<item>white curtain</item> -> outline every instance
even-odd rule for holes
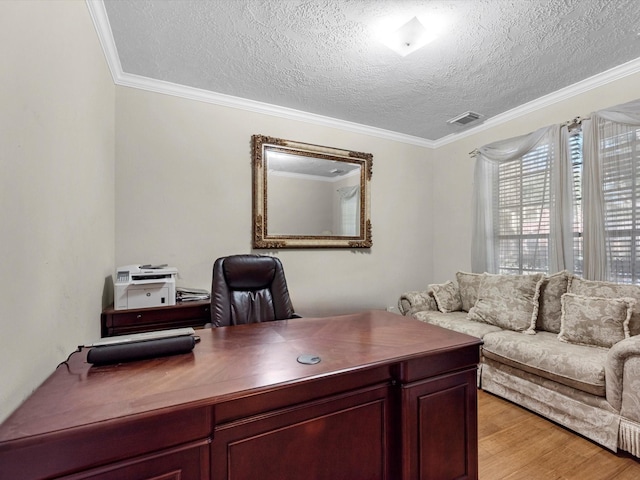
[[[360,188],[357,184],[356,186],[344,187],[340,188],[337,190],[340,197],[340,235],[345,236],[356,236],[359,234],[360,214],[360,194],[359,196]]]
[[[583,197],[584,227],[584,278],[596,280],[619,280],[610,268],[614,259],[615,242],[607,241],[606,225],[615,224],[614,212],[622,210],[630,211],[636,208],[624,194],[615,194],[607,195],[604,188],[617,188],[615,182],[622,184],[626,178],[630,181],[633,156],[626,147],[627,139],[633,139],[640,124],[640,99],[629,103],[592,113],[590,120],[583,121],[583,160],[584,164]],[[629,172],[627,178],[619,172]],[[620,202],[619,209],[613,203]],[[636,260],[629,255],[629,261]]]
[[[551,158],[550,201],[559,205],[558,213],[551,216],[550,260],[552,272],[562,270],[567,261],[572,261],[565,252],[564,244],[571,245],[571,239],[566,237],[565,225],[571,222],[571,197],[570,178],[571,166],[569,161],[567,166],[567,155],[560,157],[560,152],[566,149],[560,147],[561,137],[566,143],[568,135],[565,131],[561,136],[559,126],[555,125],[539,129],[533,133],[493,143],[480,148],[477,152],[474,179],[474,212],[472,240],[472,271],[479,272],[498,273],[498,251],[497,236],[499,220],[496,216],[494,189],[497,183],[499,165],[517,160],[541,145],[548,145],[551,150]]]
[[[559,141],[555,156],[551,166],[551,175],[550,190],[551,194],[550,211],[549,271],[549,273],[554,273],[567,269],[573,271],[574,263],[574,240],[573,235],[574,213],[573,179],[572,162],[570,151],[570,133],[567,126],[563,124],[559,131]]]

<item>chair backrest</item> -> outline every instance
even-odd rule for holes
[[[211,320],[214,327],[253,323],[291,318],[295,315],[289,294],[282,264],[278,258],[258,255],[234,255],[226,257],[219,258],[214,262],[211,295]]]

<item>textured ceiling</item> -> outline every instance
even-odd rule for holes
[[[433,141],[475,126],[479,121],[464,127],[446,124],[447,120],[469,110],[483,114],[484,120],[640,57],[640,0],[457,0],[443,1],[357,0],[235,0],[194,1],[144,0],[103,0],[123,72],[388,130]],[[446,29],[434,42],[403,58],[376,40],[376,27],[386,20],[404,23],[414,16],[438,16],[446,21]]]

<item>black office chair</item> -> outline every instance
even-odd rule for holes
[[[236,325],[300,317],[295,313],[290,299],[283,268],[279,259],[274,257],[257,255],[234,255],[226,257],[219,258],[214,262],[211,295],[211,322],[213,327]]]

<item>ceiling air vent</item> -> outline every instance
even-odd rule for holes
[[[462,125],[466,125],[479,119],[483,116],[482,115],[471,111],[468,111],[451,119],[446,122],[449,124]]]

